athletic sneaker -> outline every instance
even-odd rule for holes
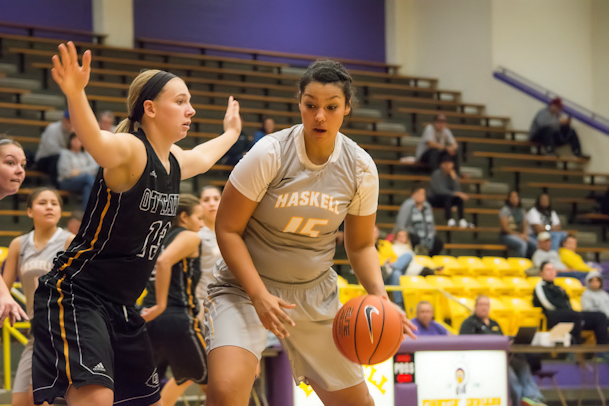
[[[457,223],[456,224],[456,220],[451,218],[450,220],[449,218],[447,225],[450,227],[455,227]]]
[[[523,397],[521,401],[521,405],[524,406],[546,406],[546,404],[540,401],[535,400],[530,398],[524,397]]]
[[[464,228],[473,228],[476,226],[472,223],[470,223],[463,218],[459,220],[459,227]]]

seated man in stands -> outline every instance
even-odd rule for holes
[[[426,193],[425,186],[420,183],[415,183],[412,194],[410,198],[404,201],[399,210],[393,232],[394,236],[398,230],[402,229],[406,230],[414,252],[419,255],[427,255],[431,256],[438,255],[442,250],[444,245],[441,239],[436,235],[434,219],[432,208],[426,199]]]
[[[457,222],[452,217],[452,207],[457,207],[459,221],[458,227],[473,227],[473,225],[465,220],[464,215],[464,202],[468,200],[469,196],[461,191],[461,185],[457,174],[454,167],[454,162],[450,156],[444,155],[441,159],[440,167],[432,173],[431,177],[428,200],[432,207],[436,207],[443,208],[445,216],[448,226],[457,226]]]
[[[583,259],[580,255],[575,252],[577,248],[577,239],[574,235],[570,235],[564,239],[561,247],[558,252],[562,263],[569,268],[575,271],[585,272],[589,272],[594,270],[594,268],[585,263]]]
[[[534,288],[533,305],[542,309],[547,319],[547,329],[551,329],[552,327],[561,322],[573,322],[574,326],[571,332],[573,344],[582,344],[581,330],[590,330],[594,331],[597,344],[609,344],[608,323],[607,316],[601,312],[590,312],[586,311],[580,312],[573,310],[571,306],[570,299],[564,289],[554,284],[557,272],[553,264],[549,262],[544,262],[541,266],[540,273],[541,279]],[[603,358],[609,359],[606,354],[602,354]]]
[[[115,131],[116,127],[114,124],[115,120],[115,116],[114,115],[111,111],[107,110],[102,112],[97,115],[98,123],[100,127],[101,130],[113,132]]]
[[[508,374],[508,383],[512,398],[512,405],[530,406],[535,405],[539,406],[544,404],[544,399],[532,375],[530,366],[525,356],[521,354],[510,355]],[[490,298],[484,295],[479,295],[475,301],[474,314],[462,322],[459,335],[476,334],[487,334],[504,335],[498,323],[490,318]]]
[[[432,304],[428,301],[423,300],[418,303],[416,309],[416,318],[412,319],[412,323],[419,329],[414,332],[418,336],[427,336],[448,335],[447,330],[440,324],[433,320],[434,310]]]
[[[455,164],[457,174],[459,171],[459,166],[457,153],[458,149],[458,145],[451,131],[447,128],[446,123],[447,120],[445,114],[438,114],[434,119],[434,123],[426,126],[418,145],[415,156],[417,162],[423,163],[428,165],[432,172],[438,168],[440,164],[440,158],[445,155],[450,156]]]
[[[557,251],[551,250],[551,238],[549,233],[544,231],[539,234],[537,239],[538,241],[538,249],[533,253],[532,260],[533,264],[540,273],[542,264],[547,262],[551,263],[556,271],[563,277],[574,277],[578,278],[584,275],[579,272],[575,272],[567,267],[561,260]]]
[[[579,139],[577,134],[574,129],[570,126],[570,121],[567,117],[561,118],[561,114],[563,106],[561,98],[554,98],[548,106],[542,109],[535,116],[531,125],[529,136],[529,141],[540,143],[545,150],[545,154],[555,154],[555,147],[569,144],[575,156],[581,157],[582,153]]]
[[[73,131],[68,110],[65,110],[63,119],[52,123],[47,126],[41,135],[40,143],[35,156],[36,169],[47,174],[54,187],[58,187],[58,175],[57,168],[60,152],[63,149],[67,148],[70,135]]]

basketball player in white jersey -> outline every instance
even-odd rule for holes
[[[57,253],[65,250],[73,240],[74,235],[67,231],[57,226],[61,216],[62,200],[57,190],[49,188],[40,188],[35,190],[28,196],[27,205],[27,214],[33,221],[33,230],[28,233],[14,239],[10,245],[3,275],[3,279],[10,290],[18,276],[26,299],[27,316],[33,318],[33,304],[35,291],[38,286],[38,278],[51,270]],[[33,336],[30,336],[19,362],[12,391],[12,406],[19,406],[34,405],[32,390],[32,379],[31,370],[32,366]]]
[[[350,113],[353,90],[351,77],[341,64],[331,61],[319,61],[311,65],[300,81],[299,106],[303,124],[268,135],[261,139],[235,167],[225,188],[217,215],[216,234],[224,262],[219,262],[215,284],[211,284],[205,306],[205,320],[209,375],[207,406],[247,405],[257,363],[265,347],[268,329],[278,337],[289,356],[296,383],[305,382],[312,386],[326,406],[333,405],[369,406],[374,404],[365,384],[361,366],[349,361],[338,352],[332,340],[332,321],[340,306],[336,273],[331,269],[335,248],[335,238],[339,225],[345,220],[345,246],[352,266],[360,282],[369,294],[387,297],[374,244],[373,234],[378,198],[378,173],[371,157],[354,142],[339,132],[345,115]],[[411,336],[412,325],[403,314],[404,332]]]

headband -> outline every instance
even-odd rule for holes
[[[132,113],[129,119],[132,123],[137,122],[141,122],[144,112],[143,103],[147,100],[154,100],[168,81],[176,77],[174,74],[164,71],[160,71],[154,75],[151,79],[149,79],[143,87],[136,102]]]

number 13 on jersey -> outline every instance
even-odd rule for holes
[[[304,218],[300,217],[292,217],[287,225],[282,232],[296,233],[313,237],[318,237],[320,231],[312,229],[318,225],[324,225],[328,224],[329,220],[327,219],[318,219],[310,218],[306,220],[304,226],[300,227],[304,220]]]

